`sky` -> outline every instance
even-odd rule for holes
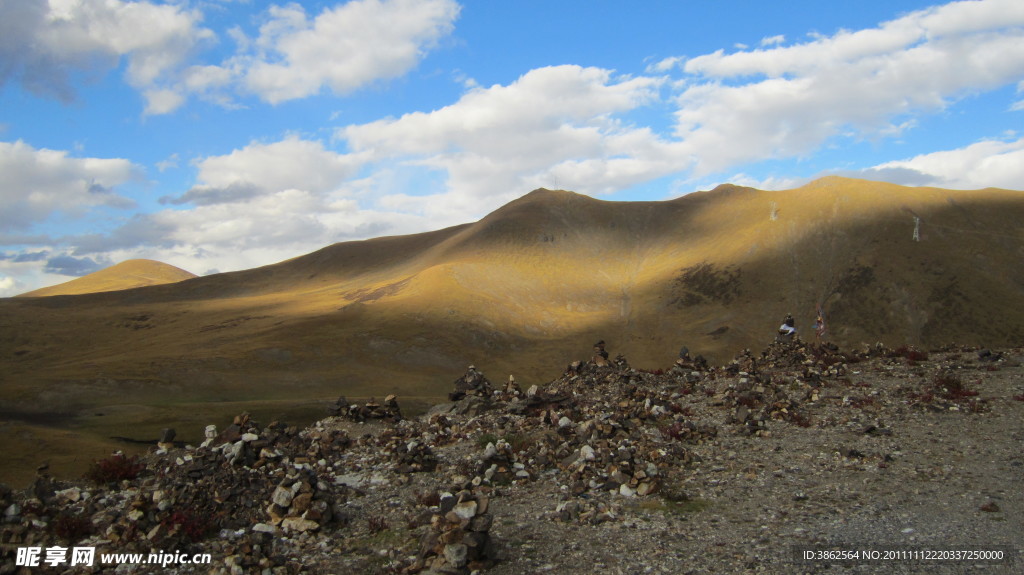
[[[267,266],[338,242],[432,230],[473,221],[538,187],[569,190],[606,200],[661,201],[727,183],[784,191],[829,174],[957,189],[1024,188],[1024,1],[984,0],[943,3],[907,0],[849,2],[736,0],[557,0],[365,0],[274,3],[257,0],[0,0],[0,248],[0,298],[60,283],[133,258],[155,259],[201,275]]]

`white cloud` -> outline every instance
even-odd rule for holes
[[[749,161],[808,154],[830,138],[849,132],[865,137],[891,136],[912,125],[904,116],[940,111],[962,96],[1019,81],[1024,74],[1024,3],[1014,0],[990,0],[982,2],[959,2],[915,12],[871,29],[841,32],[798,45],[725,54],[721,51],[687,60],[682,68],[693,77],[679,97],[676,134],[698,159],[697,176],[718,172]]]
[[[236,150],[226,155],[210,157],[198,162],[200,184],[185,194],[181,199],[185,201],[199,201],[203,203],[219,203],[217,196],[228,190],[242,186],[251,188],[256,195],[295,188],[318,194],[329,192],[337,188],[358,169],[360,162],[359,155],[342,155],[324,149],[322,142],[303,140],[295,136],[289,136],[278,142],[267,144],[254,142],[242,149]]]
[[[419,112],[361,125],[349,126],[338,132],[351,149],[384,160],[427,167],[443,172],[447,178],[445,193],[427,204],[428,211],[446,211],[458,207],[479,216],[482,209],[497,207],[493,198],[511,199],[534,187],[557,186],[593,194],[606,193],[683,167],[671,151],[672,144],[661,140],[649,130],[626,125],[616,117],[657,100],[661,78],[614,78],[609,70],[568,66],[534,69],[510,84],[470,90],[454,104],[429,113]]]
[[[115,191],[116,187],[141,177],[141,169],[125,159],[76,158],[68,157],[67,152],[35,148],[19,140],[13,143],[0,142],[0,198],[4,207],[0,214],[0,231],[29,230],[32,225],[44,221],[57,212],[80,213],[87,208],[96,206],[131,207],[133,202]]]
[[[261,27],[259,37],[250,43],[256,50],[255,55],[239,57],[229,67],[239,68],[246,89],[272,104],[316,94],[325,86],[336,94],[345,94],[378,80],[398,77],[411,70],[438,40],[451,32],[460,7],[452,0],[354,0],[339,6],[326,9],[312,21],[308,19],[303,8],[297,4],[270,8],[268,21]]]
[[[667,72],[682,65],[686,60],[684,57],[676,56],[661,59],[653,64],[647,66],[646,72],[650,74],[658,74]]]
[[[103,254],[116,261],[115,253],[128,257],[150,257],[174,263],[186,269],[203,270],[211,268],[236,269],[246,264],[261,265],[303,254],[337,241],[365,238],[386,233],[411,233],[429,229],[436,223],[419,216],[374,210],[359,204],[365,182],[353,179],[360,165],[359,154],[340,154],[325,149],[322,143],[290,136],[272,144],[255,142],[225,155],[209,157],[197,162],[199,184],[180,196],[161,198],[162,203],[180,206],[134,217],[109,234],[67,238],[77,246],[76,255]]]
[[[999,187],[1016,190],[1024,190],[1024,138],[1012,141],[984,140],[962,148],[919,155],[909,159],[883,163],[865,172],[887,174],[892,181],[957,189],[978,189],[988,187]]]
[[[75,98],[70,75],[89,76],[105,72],[117,65],[120,58],[126,58],[125,78],[130,85],[142,91],[147,98],[147,107],[157,112],[167,111],[173,102],[166,92],[178,68],[200,42],[212,38],[212,32],[199,27],[200,14],[175,5],[113,0],[51,0],[47,3],[14,1],[2,2],[4,17],[0,26],[0,85],[14,79],[30,91],[67,100]]]
[[[785,35],[776,35],[774,36],[766,37],[761,40],[760,43],[761,46],[768,46],[781,44],[785,42]]]
[[[116,67],[121,58],[126,59],[125,81],[144,95],[146,115],[168,114],[181,107],[193,94],[233,108],[232,94],[253,94],[272,103],[318,94],[325,87],[337,94],[346,94],[375,81],[399,77],[413,68],[430,48],[451,32],[460,7],[454,0],[355,0],[325,9],[310,21],[301,5],[271,6],[255,40],[236,28],[227,34],[236,40],[239,52],[220,64],[191,64],[198,49],[217,40],[214,32],[200,26],[202,14],[179,3],[160,4],[114,0],[51,0],[47,2],[7,0],[0,2],[0,86],[13,79],[30,91],[69,101],[74,98],[76,76],[95,77]]]

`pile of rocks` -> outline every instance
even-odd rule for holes
[[[341,416],[357,422],[364,422],[368,420],[378,420],[390,423],[395,423],[402,420],[402,415],[395,395],[391,394],[385,397],[383,403],[379,403],[373,398],[361,405],[351,403],[343,396],[339,397],[327,410],[331,416]]]
[[[281,480],[273,492],[270,503],[266,509],[269,519],[268,523],[257,524],[252,527],[252,531],[279,534],[278,526],[285,532],[298,532],[315,531],[332,518],[333,505],[340,501],[325,482],[319,479],[315,473],[308,469],[298,469]]]
[[[452,402],[421,418],[402,419],[393,396],[357,405],[340,398],[327,418],[303,430],[277,422],[264,426],[243,413],[221,432],[209,425],[200,447],[178,447],[170,440],[140,459],[119,458],[107,467],[123,473],[92,482],[57,482],[43,476],[24,494],[0,488],[0,573],[15,572],[13,550],[29,545],[93,545],[108,552],[147,552],[152,548],[192,550],[214,554],[214,573],[283,574],[345,572],[466,573],[511,563],[504,573],[547,571],[528,561],[529,552],[503,547],[503,538],[519,539],[521,531],[604,539],[605,529],[636,529],[645,513],[677,513],[694,491],[706,499],[727,499],[735,488],[750,494],[773,494],[772,485],[785,485],[781,499],[791,505],[809,501],[805,491],[843,476],[809,479],[790,492],[786,482],[807,470],[864,474],[860,481],[871,481],[879,471],[900,467],[903,453],[889,444],[894,422],[912,411],[924,417],[988,413],[969,405],[992,405],[966,373],[990,373],[1009,365],[1008,360],[953,350],[928,360],[875,346],[854,355],[797,341],[772,345],[759,355],[744,351],[726,366],[710,368],[694,360],[664,372],[633,369],[626,361],[574,362],[556,379],[522,392],[513,378],[499,391],[473,366],[457,380]],[[761,448],[780,438],[812,433],[813,453],[798,455]],[[926,463],[906,472],[913,477],[949,477]],[[876,386],[865,380],[865,372],[894,376],[899,385]],[[819,447],[818,435],[834,432],[844,444]],[[779,507],[777,518],[800,516],[803,511]],[[540,543],[550,562],[560,556]],[[662,566],[678,566],[668,556]],[[1004,498],[994,509],[1007,509]]]
[[[448,394],[449,401],[459,401],[468,396],[475,396],[487,399],[491,398],[493,394],[493,387],[490,382],[481,371],[478,371],[474,365],[470,365],[464,375],[454,381],[454,390]]]
[[[489,534],[495,518],[489,510],[490,499],[487,488],[462,489],[455,494],[445,493],[441,495],[437,512],[431,515],[429,528],[420,539],[419,551],[416,560],[404,569],[402,573],[419,573],[426,569],[432,573],[463,574],[492,567],[497,560],[497,550]]]

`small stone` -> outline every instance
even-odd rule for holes
[[[994,502],[990,501],[980,507],[980,510],[984,512],[988,512],[992,513],[1001,511],[1000,507]]]
[[[279,485],[275,490],[272,497],[273,503],[281,507],[285,508],[289,508],[294,497],[294,494],[291,489],[280,486]]]
[[[472,519],[476,514],[478,506],[477,502],[473,500],[465,501],[459,503],[454,506],[453,511],[460,519]]]
[[[277,534],[279,530],[275,526],[263,523],[257,523],[252,526],[251,531],[259,533],[264,533]]]
[[[592,461],[596,459],[596,455],[594,449],[588,445],[584,445],[580,450],[580,454],[581,458],[587,461]]]
[[[489,442],[485,448],[483,458],[487,460],[497,456],[497,449],[493,443]]]
[[[467,554],[468,550],[466,545],[461,543],[445,545],[443,554],[446,561],[452,566],[456,568],[461,568],[465,566],[467,561]]]
[[[297,514],[301,514],[309,508],[312,500],[312,493],[301,493],[293,498],[291,504],[291,511]]]
[[[478,515],[471,520],[469,527],[474,532],[488,532],[493,524],[493,515],[485,512],[484,514]]]
[[[78,502],[81,498],[81,489],[78,487],[72,487],[67,489],[56,491],[55,494],[57,497],[70,502]]]
[[[285,517],[281,523],[282,528],[286,531],[304,532],[317,530],[321,526],[317,522],[299,517]]]
[[[244,442],[251,442],[255,441],[259,439],[258,435],[254,433],[249,432],[242,434],[241,439]]]

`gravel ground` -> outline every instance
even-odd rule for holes
[[[495,390],[478,375],[463,377],[496,401],[461,400],[420,419],[396,424],[331,417],[301,432],[251,431],[280,455],[255,463],[227,463],[219,452],[175,449],[146,457],[152,474],[101,495],[110,504],[92,517],[99,530],[145,521],[143,533],[161,520],[152,493],[185,493],[190,479],[206,473],[214,491],[243,477],[250,491],[202,501],[234,519],[232,527],[189,547],[212,554],[213,566],[165,568],[120,565],[117,573],[461,573],[512,574],[981,573],[1024,573],[1024,370],[1019,349],[993,353],[963,347],[923,353],[914,350],[812,353],[806,346],[772,347],[759,356],[744,353],[729,365],[712,369],[690,365],[663,373],[641,372],[622,365],[571,365],[564,376],[529,393],[509,387]],[[301,482],[311,501],[333,505],[333,515],[301,526],[293,508],[277,510],[301,527],[289,528],[263,510],[285,486]],[[479,534],[455,517],[445,524],[445,493],[472,500],[488,518]],[[487,542],[485,559],[460,567],[442,560],[463,535]],[[1009,557],[1000,562],[936,560],[947,553],[996,550]],[[21,523],[21,538],[47,545],[45,530],[34,539],[29,516],[7,516],[5,534]],[[6,534],[0,573],[17,573],[10,558],[18,542]],[[209,463],[171,464],[185,454]]]

